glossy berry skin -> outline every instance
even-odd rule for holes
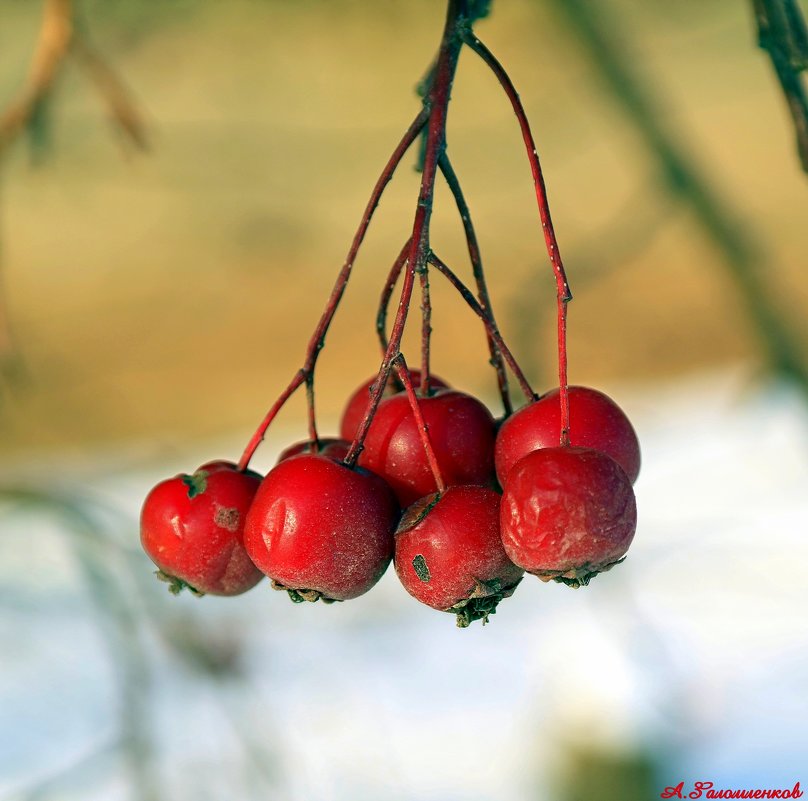
[[[419,399],[420,407],[438,463],[447,486],[463,484],[488,484],[493,480],[495,423],[491,414],[479,400],[455,390],[443,389],[429,397]],[[406,507],[437,490],[407,394],[400,393],[385,400],[380,404],[369,431],[358,463],[383,477],[392,487],[402,506]]]
[[[343,439],[331,438],[320,438],[318,454],[332,459],[335,461],[342,461],[348,453],[351,443]],[[277,464],[289,458],[302,454],[313,454],[311,440],[304,440],[289,446],[282,451],[278,458]]]
[[[258,567],[272,579],[275,588],[289,590],[293,600],[345,600],[357,597],[368,591],[384,573],[393,555],[393,534],[399,518],[399,508],[391,491],[382,479],[364,470],[350,468],[325,456],[303,454],[281,461],[264,479],[252,505],[245,524],[245,545],[250,556]]]
[[[569,386],[570,415],[570,445],[598,450],[607,454],[620,464],[633,484],[636,480],[640,470],[641,459],[639,442],[635,430],[625,414],[613,400],[599,390],[578,386]],[[557,447],[560,443],[560,392],[556,389],[546,394],[539,400],[523,407],[502,423],[497,436],[495,454],[496,470],[499,481],[504,485],[509,471],[523,456],[540,448]]]
[[[374,376],[357,388],[347,402],[342,418],[340,432],[341,438],[352,442],[365,415],[369,401],[371,388],[378,376]],[[391,373],[382,396],[383,400],[396,394],[403,389],[394,374]],[[432,390],[449,387],[442,379],[430,373],[430,386]],[[414,389],[419,389],[421,380],[421,373],[418,369],[409,371]]]
[[[414,598],[431,607],[456,614],[458,627],[467,627],[472,620],[483,619],[484,623],[502,598],[510,596],[525,572],[512,563],[505,553],[500,536],[499,519],[500,495],[487,487],[466,485],[452,487],[439,496],[433,495],[423,499],[407,510],[396,533],[395,568],[401,583]]]
[[[523,457],[508,473],[501,503],[501,534],[505,551],[514,563],[544,580],[554,579],[573,586],[585,585],[596,574],[610,568],[625,555],[634,536],[637,518],[635,497],[631,484],[622,468],[610,456],[591,449],[571,447],[542,448]]]
[[[258,474],[238,471],[234,464],[221,462],[209,470],[200,468],[192,475],[182,474],[162,482],[151,490],[142,507],[140,525],[142,547],[160,570],[159,576],[171,584],[172,591],[177,592],[186,586],[198,594],[238,595],[252,588],[263,576],[248,557],[243,544],[244,520],[262,479]]]
[[[209,473],[221,470],[229,470],[238,471],[237,463],[227,460],[214,460],[204,464],[197,468],[197,472],[203,470]],[[241,472],[258,479],[259,484],[263,477],[257,472],[250,469],[247,469]]]

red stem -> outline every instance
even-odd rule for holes
[[[389,304],[394,289],[406,261],[412,239],[408,239],[391,268],[381,294],[377,314],[376,327],[377,334],[381,347],[383,357],[389,344],[386,333],[386,328]]]
[[[312,452],[317,453],[319,450],[319,441],[316,423],[313,371],[306,374],[306,386],[307,404],[308,420],[309,438],[312,448]]]
[[[475,298],[473,294],[450,268],[432,252],[429,258],[431,264],[450,281],[473,311],[482,321],[488,335],[495,344],[515,376],[529,402],[536,400],[538,396],[532,389],[511,351],[503,340],[496,324],[485,312],[482,306]]]
[[[301,368],[295,375],[290,383],[270,409],[259,427],[253,435],[244,452],[238,464],[238,470],[243,471],[247,469],[252,456],[264,437],[267,429],[287,401],[306,380],[307,373]]]
[[[419,273],[422,298],[422,330],[421,353],[421,375],[419,392],[422,397],[429,397],[431,380],[430,369],[430,347],[432,330],[431,325],[431,302],[429,288],[428,263],[425,263]]]
[[[390,339],[373,388],[365,416],[344,461],[350,466],[354,465],[362,449],[370,424],[378,406],[394,360],[398,355],[412,295],[415,275],[426,262],[429,251],[429,224],[431,215],[438,158],[445,148],[446,120],[451,88],[462,43],[458,35],[466,12],[466,0],[449,0],[446,22],[435,68],[434,79],[424,103],[424,109],[429,118],[421,183],[401,296]]]
[[[477,288],[477,294],[480,305],[489,321],[496,325],[493,309],[487,287],[479,245],[467,203],[463,194],[459,180],[447,155],[444,151],[439,160],[439,167],[454,198],[464,229],[471,265]],[[508,380],[502,357],[493,338],[487,333],[490,361],[495,370],[505,418],[512,414],[512,406],[508,390]]]
[[[403,354],[399,354],[393,362],[398,378],[403,385],[408,397],[432,474],[435,480],[438,492],[443,493],[446,487],[431,441],[425,421],[421,410],[419,401],[412,384],[411,377],[404,358]]]
[[[308,400],[310,420],[314,420],[314,397],[313,376],[319,352],[324,345],[324,340],[343,295],[357,255],[365,236],[374,212],[386,187],[405,153],[416,139],[429,118],[428,108],[422,108],[404,135],[385,166],[372,192],[355,235],[345,262],[339,274],[325,309],[308,345],[304,364],[267,414],[250,440],[239,462],[239,470],[246,469],[256,449],[265,436],[267,429],[288,398],[311,376],[312,388]]]
[[[516,90],[509,76],[498,60],[467,26],[463,33],[464,42],[482,58],[496,76],[510,100],[521,130],[531,168],[545,241],[550,261],[556,278],[557,289],[558,355],[561,420],[560,445],[569,445],[569,404],[567,378],[566,305],[572,298],[553,227],[542,169],[527,117]]]

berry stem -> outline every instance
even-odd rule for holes
[[[516,89],[503,66],[467,25],[463,32],[463,40],[473,51],[479,55],[496,76],[510,101],[520,126],[531,168],[543,231],[548,254],[556,280],[557,290],[557,307],[558,359],[561,414],[560,442],[562,446],[569,444],[569,403],[567,379],[567,349],[566,334],[567,304],[572,298],[553,227],[543,174],[537,150],[527,117]]]
[[[387,349],[389,342],[386,334],[387,320],[390,298],[406,261],[410,246],[412,240],[408,239],[396,260],[393,264],[383,287],[379,302],[376,321],[376,329],[383,357]]]
[[[319,451],[319,441],[316,422],[314,386],[314,376],[313,372],[307,373],[305,382],[306,386],[308,420],[309,438],[314,454]]]
[[[477,296],[481,307],[492,324],[496,326],[493,309],[485,278],[479,245],[468,207],[459,181],[447,153],[443,152],[439,159],[439,167],[454,198],[464,229],[471,265],[477,288]],[[491,363],[495,370],[505,418],[512,414],[512,406],[508,390],[508,380],[502,356],[495,341],[487,331],[487,337]]]
[[[423,397],[429,397],[431,388],[430,369],[430,349],[432,328],[431,327],[431,302],[429,288],[428,261],[420,268],[419,273],[422,301],[421,309],[422,313],[421,371],[419,394]]]
[[[313,396],[314,372],[319,352],[323,348],[326,335],[344,293],[356,258],[376,208],[386,187],[403,157],[429,119],[429,111],[425,106],[414,119],[390,157],[376,183],[359,224],[344,264],[339,273],[328,302],[308,345],[304,365],[295,375],[287,387],[269,411],[251,438],[239,462],[239,469],[246,469],[255,451],[264,438],[269,425],[288,399],[311,375]]]
[[[394,359],[400,354],[400,347],[413,290],[415,275],[426,263],[429,252],[429,225],[431,217],[438,160],[446,145],[446,120],[452,85],[462,44],[460,33],[468,24],[468,0],[449,0],[446,21],[433,75],[423,106],[423,111],[428,117],[428,121],[421,183],[412,231],[405,275],[398,308],[388,345],[372,390],[366,413],[345,460],[346,465],[353,466],[362,450],[365,438],[387,382]]]
[[[252,456],[264,437],[267,430],[286,402],[302,384],[306,382],[307,374],[304,369],[300,369],[294,376],[291,382],[281,394],[267,413],[263,421],[250,440],[238,464],[238,470],[242,472],[247,469]]]
[[[424,448],[430,468],[436,483],[438,493],[444,493],[446,486],[428,432],[428,428],[423,417],[418,397],[413,387],[411,377],[403,354],[399,353],[393,363],[398,378],[402,383],[407,394]]]
[[[431,252],[429,258],[430,263],[441,273],[445,276],[460,294],[472,310],[483,321],[487,334],[494,343],[516,378],[527,399],[531,402],[539,398],[531,387],[513,354],[502,338],[495,321],[488,315],[469,289],[458,277],[435,253]]]

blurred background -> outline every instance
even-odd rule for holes
[[[28,124],[0,143],[0,799],[304,799],[644,801],[679,783],[710,780],[718,787],[786,788],[808,780],[808,631],[803,564],[808,557],[808,345],[805,216],[808,184],[796,154],[792,121],[766,54],[757,47],[751,3],[710,0],[499,0],[475,29],[511,73],[533,124],[575,301],[570,307],[570,377],[611,393],[633,418],[644,448],[638,535],[627,563],[578,592],[526,580],[485,629],[455,630],[453,620],[412,602],[390,573],[369,595],[349,604],[293,606],[263,584],[239,599],[169,597],[138,548],[137,515],[143,496],[156,481],[212,458],[235,458],[267,408],[298,368],[377,175],[420,104],[414,90],[436,50],[445,8],[435,1],[87,0],[74,4],[86,58],[68,57]],[[554,294],[524,149],[509,103],[478,58],[463,51],[450,109],[448,145],[473,214],[501,329],[538,390],[554,386]],[[379,367],[374,325],[380,285],[411,228],[419,179],[411,152],[382,200],[318,367],[317,405],[323,434],[335,430],[347,395]],[[440,376],[498,407],[484,336],[463,304],[433,280],[434,368]],[[24,91],[47,3],[0,0],[0,110],[11,108]],[[459,272],[468,275],[461,227],[448,191],[437,191],[432,230],[435,250]],[[303,397],[291,401],[259,452],[257,466],[267,470],[281,446],[305,436]],[[119,80],[138,116],[110,119],[110,82]]]

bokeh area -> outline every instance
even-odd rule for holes
[[[142,498],[157,481],[213,458],[236,458],[266,410],[298,369],[379,171],[420,105],[415,88],[433,59],[446,9],[435,0],[229,0],[76,0],[73,12],[87,50],[70,53],[29,120],[0,150],[0,801],[275,799],[334,801],[648,801],[684,781],[683,796],[702,780],[724,789],[787,789],[808,784],[808,589],[808,342],[805,220],[808,194],[785,101],[766,54],[758,48],[751,1],[701,0],[497,0],[475,30],[505,65],[519,90],[539,146],[559,241],[575,297],[570,310],[570,379],[611,393],[633,418],[643,446],[638,533],[626,563],[578,591],[527,579],[487,625],[458,630],[450,617],[416,604],[390,571],[370,594],[346,604],[293,604],[263,583],[237,599],[170,597],[139,546],[137,520]],[[462,53],[450,108],[448,145],[474,217],[500,328],[539,391],[556,385],[554,292],[525,151],[510,105],[484,64],[467,50]],[[420,177],[407,155],[378,209],[318,367],[316,398],[322,433],[335,432],[347,395],[378,368],[376,308],[384,278],[412,228]],[[483,334],[467,308],[436,276],[432,281],[435,372],[501,411]],[[24,94],[44,12],[64,1],[0,0],[0,116]],[[462,228],[449,191],[439,185],[433,217],[433,247],[460,274],[469,275]],[[269,470],[281,448],[306,434],[303,396],[284,409],[257,456],[256,467]],[[405,338],[405,354],[418,362],[415,324]],[[136,121],[110,102],[123,90]]]

